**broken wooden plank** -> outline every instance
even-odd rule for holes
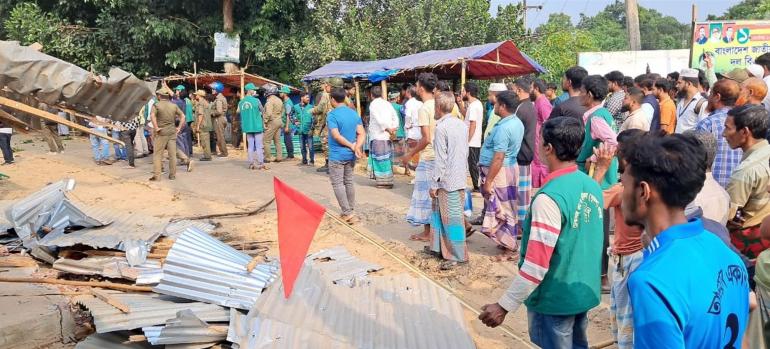
[[[131,312],[128,306],[119,300],[107,293],[102,290],[94,288],[90,290],[92,295],[110,305],[116,308],[122,312],[125,313]]]
[[[0,282],[31,283],[53,284],[62,285],[77,286],[98,287],[123,291],[152,292],[152,287],[128,285],[108,282],[82,281],[66,280],[47,278],[17,277],[0,277]]]
[[[0,257],[0,267],[36,267],[38,266],[37,262],[33,259],[28,257],[16,256],[7,256],[5,257]]]
[[[116,143],[125,146],[123,142],[106,135],[94,131],[88,128],[60,117],[57,115],[41,110],[20,102],[4,97],[0,97],[0,105],[4,105],[9,107],[35,116],[44,119],[55,122],[100,138],[105,139],[113,143]]]
[[[12,127],[16,130],[22,133],[28,133],[29,125],[23,121],[17,118],[4,110],[0,109],[0,119],[7,121],[10,125]]]

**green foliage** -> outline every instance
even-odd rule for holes
[[[584,29],[575,28],[572,24],[568,14],[551,14],[548,21],[537,28],[535,32],[535,37],[521,49],[549,70],[543,77],[546,81],[555,82],[559,81],[564,71],[577,63],[577,56],[579,52],[595,51],[599,49],[593,34]]]
[[[745,0],[729,8],[723,15],[719,16],[712,15],[708,16],[708,20],[741,20],[750,19],[754,20],[761,19],[770,19],[770,3],[766,0]]]

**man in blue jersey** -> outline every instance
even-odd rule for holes
[[[748,273],[741,259],[716,236],[706,231],[700,219],[687,220],[684,209],[692,201],[703,186],[707,167],[705,150],[698,140],[691,136],[677,134],[668,136],[648,135],[642,136],[626,157],[627,164],[621,178],[624,187],[622,209],[627,224],[644,225],[647,236],[641,238],[646,243],[643,262],[630,276],[628,285],[633,311],[635,348],[738,348],[748,321]]]

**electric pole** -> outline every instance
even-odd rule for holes
[[[625,0],[626,12],[626,17],[629,40],[630,48],[632,51],[636,51],[641,50],[640,29],[639,25],[638,6],[636,0]]]
[[[543,6],[541,5],[536,5],[528,6],[527,4],[527,0],[522,0],[523,4],[524,13],[523,18],[523,24],[526,31],[527,27],[527,14],[528,10],[532,9],[537,10],[542,10]]]

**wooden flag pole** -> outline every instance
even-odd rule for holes
[[[361,103],[360,94],[359,84],[358,80],[354,80],[355,91],[356,105],[356,109],[359,116],[360,117],[362,117]]]
[[[197,71],[197,62],[194,62],[193,71],[194,69],[194,83],[195,91],[199,90],[198,89]]]
[[[245,96],[245,68],[241,67],[240,82],[240,91],[241,93],[240,97],[241,101]],[[243,146],[246,151],[243,153],[244,157],[248,158],[248,147],[246,133],[242,131],[242,142]],[[237,117],[236,115],[232,115],[233,118]]]
[[[125,146],[123,142],[103,134],[98,133],[88,128],[60,117],[59,116],[30,106],[26,104],[3,97],[0,97],[0,105],[4,105],[9,107],[35,116],[44,119],[58,123],[69,127],[109,141],[115,143]]]

